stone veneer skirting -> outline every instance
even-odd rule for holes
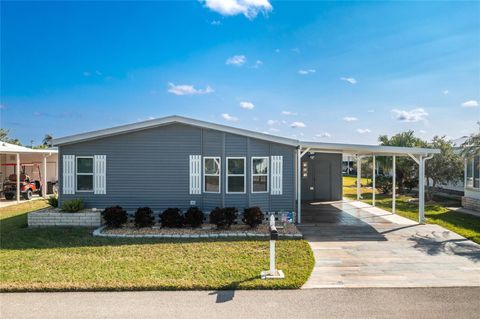
[[[100,212],[85,211],[81,212],[74,213],[58,212],[53,212],[49,210],[42,210],[44,211],[39,211],[28,214],[28,227],[39,227],[62,226],[74,226],[93,227],[97,227],[101,226],[102,221]]]
[[[473,210],[480,211],[480,200],[478,199],[473,198],[469,197],[462,197],[462,205],[464,208]]]

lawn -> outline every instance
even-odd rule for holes
[[[437,224],[475,242],[480,243],[480,218],[471,215],[453,211],[445,207],[445,203],[437,202],[426,202],[425,209],[426,223]],[[414,197],[401,195],[397,197],[396,204],[396,213],[401,216],[418,221],[418,203],[409,201]],[[356,199],[356,178],[348,176],[344,177],[344,189],[343,187],[344,197],[352,199]],[[391,211],[392,203],[391,195],[383,195],[376,193],[376,206],[385,210]],[[362,201],[371,204],[372,202],[372,188],[362,187]]]
[[[259,279],[260,271],[268,269],[269,240],[217,240],[199,241],[189,240],[181,241],[150,239],[126,239],[100,238],[91,236],[92,229],[75,227],[63,228],[30,229],[26,227],[27,212],[48,206],[44,201],[35,201],[15,206],[0,209],[0,291],[63,291],[86,290],[165,290],[188,289],[290,289],[299,288],[308,278],[313,268],[314,262],[313,254],[307,242],[302,240],[282,240],[277,243],[277,267],[285,272],[286,279],[269,281]]]

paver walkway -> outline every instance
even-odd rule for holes
[[[302,214],[302,224],[299,228],[314,251],[316,263],[311,276],[303,288],[348,287],[435,287],[480,286],[480,245],[468,240],[461,236],[437,225],[420,225],[410,220],[361,202],[353,201],[344,201],[305,205]]]

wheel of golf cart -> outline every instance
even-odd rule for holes
[[[14,198],[14,194],[10,193],[5,193],[5,196],[6,200],[13,200]]]
[[[23,196],[25,200],[31,200],[33,195],[31,190],[30,189],[26,191],[23,195]]]

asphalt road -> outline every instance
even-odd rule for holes
[[[475,288],[416,288],[394,289],[318,289],[287,291],[222,291],[218,292],[198,291],[172,292],[84,292],[62,293],[16,293],[0,294],[0,315],[1,319],[14,318],[65,318],[69,319],[82,318],[220,318],[386,318],[478,318],[480,311],[480,287]]]

